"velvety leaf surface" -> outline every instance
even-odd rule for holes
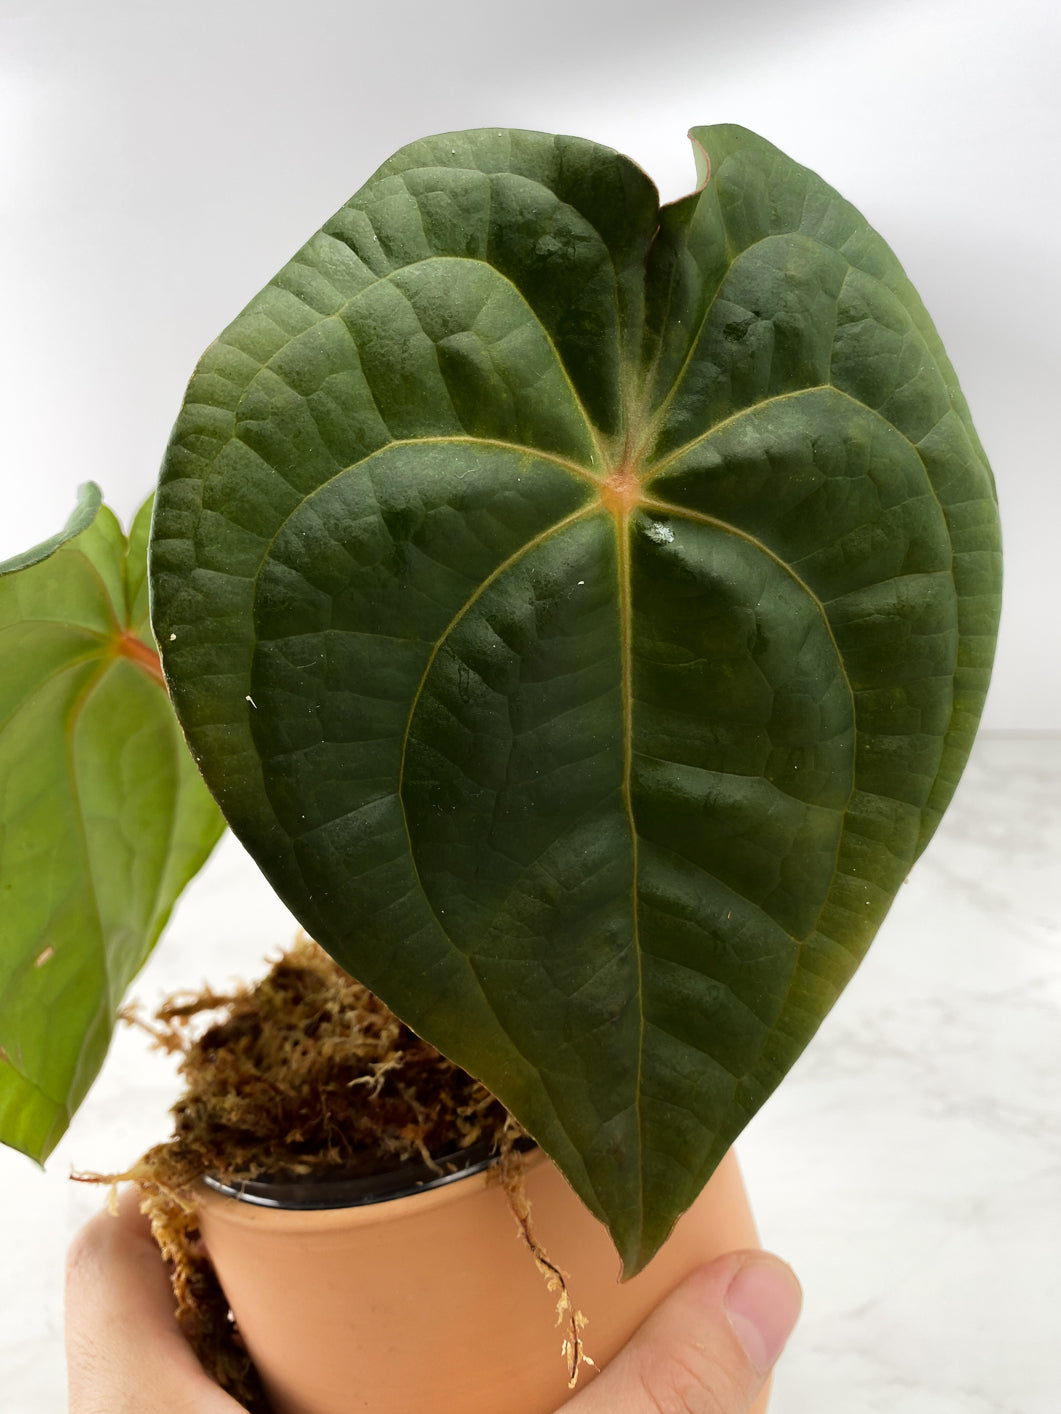
[[[87,486],[64,533],[0,567],[0,1139],[42,1162],[62,1134],[102,1063],[126,988],[149,954],[182,887],[207,857],[224,824],[192,762],[169,704],[147,619],[146,558],[150,506],[137,515],[128,542],[94,486]]]
[[[940,340],[894,257],[861,216],[821,180],[742,128],[695,129],[701,189],[660,212],[653,185],[627,158],[577,139],[496,130],[435,136],[398,152],[293,259],[208,350],[192,380],[163,469],[151,556],[156,627],[174,700],[212,791],[282,897],[323,945],[428,1038],[494,1088],[611,1227],[628,1273],[642,1266],[807,1042],[857,964],[952,792],[972,739],[990,670],[999,594],[999,539],[992,479]]]

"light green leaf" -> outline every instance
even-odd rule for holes
[[[623,156],[580,140],[496,130],[433,137],[398,152],[293,259],[208,350],[191,383],[164,467],[151,556],[156,623],[177,708],[216,798],[284,900],[320,942],[422,1034],[484,1081],[511,1107],[611,1228],[629,1274],[645,1262],[800,1052],[848,979],[947,803],[968,752],[989,676],[999,598],[999,539],[993,481],[937,334],[893,255],[860,214],[816,176],[742,128],[695,129],[702,186],[662,212],[650,180]]]
[[[151,503],[139,512],[128,541],[92,486],[62,535],[0,567],[0,1138],[41,1162],[51,1151],[100,1068],[126,988],[147,957],[185,883],[204,862],[224,825],[188,753],[170,705],[147,620],[146,551]]]
[[[45,559],[64,543],[78,534],[91,523],[102,503],[101,489],[94,483],[86,482],[79,487],[77,503],[63,530],[28,550],[0,563],[0,576],[26,568]]]

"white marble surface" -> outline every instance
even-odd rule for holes
[[[806,1287],[805,1314],[776,1377],[773,1414],[1056,1414],[1061,1325],[1061,737],[981,737],[956,801],[931,848],[905,887],[865,964],[797,1068],[746,1133],[739,1148],[765,1242],[793,1262]],[[70,1169],[122,1166],[162,1134],[174,1086],[169,1062],[146,1053],[137,1035],[120,1035],[105,1072],[44,1174],[10,1151],[0,1152],[0,1313],[0,1409],[3,1414],[46,1414],[66,1408],[61,1345],[61,1278],[64,1248],[77,1226],[99,1205],[99,1194],[67,1180]],[[172,987],[257,971],[264,952],[289,940],[292,924],[230,841],[187,896],[168,937],[134,989],[147,1004]]]
[[[981,739],[944,825],[902,892],[866,961],[802,1060],[744,1137],[740,1151],[764,1241],[792,1261],[805,1283],[805,1314],[779,1374],[773,1414],[1053,1414],[1061,1407],[1057,1371],[1061,1332],[1061,737]]]

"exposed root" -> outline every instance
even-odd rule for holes
[[[583,1364],[595,1368],[595,1363],[585,1350],[583,1339],[587,1318],[573,1303],[568,1286],[567,1276],[547,1255],[535,1237],[531,1221],[531,1205],[526,1192],[524,1154],[517,1144],[523,1132],[513,1120],[514,1128],[503,1135],[497,1173],[524,1241],[550,1293],[556,1297],[556,1325],[562,1332],[561,1353],[568,1370],[568,1388],[575,1388]]]

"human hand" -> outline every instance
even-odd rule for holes
[[[121,1196],[116,1217],[104,1211],[91,1220],[76,1237],[67,1258],[66,1311],[66,1341],[69,1414],[245,1414],[241,1406],[207,1376],[179,1328],[169,1276],[146,1219],[140,1214],[137,1190],[128,1188]]]
[[[562,1414],[755,1414],[757,1398],[798,1315],[801,1298],[795,1276],[775,1258],[757,1252],[731,1254],[695,1271],[667,1298],[598,1378],[564,1405]],[[135,1190],[122,1195],[117,1219],[103,1212],[76,1237],[67,1265],[67,1339],[69,1414],[241,1414],[241,1407],[208,1378],[179,1331],[166,1269],[138,1207]]]
[[[759,1251],[728,1254],[696,1270],[663,1301],[627,1344],[590,1385],[566,1403],[558,1414],[763,1414],[767,1379],[798,1317],[802,1301],[800,1286],[791,1270],[776,1257]]]

